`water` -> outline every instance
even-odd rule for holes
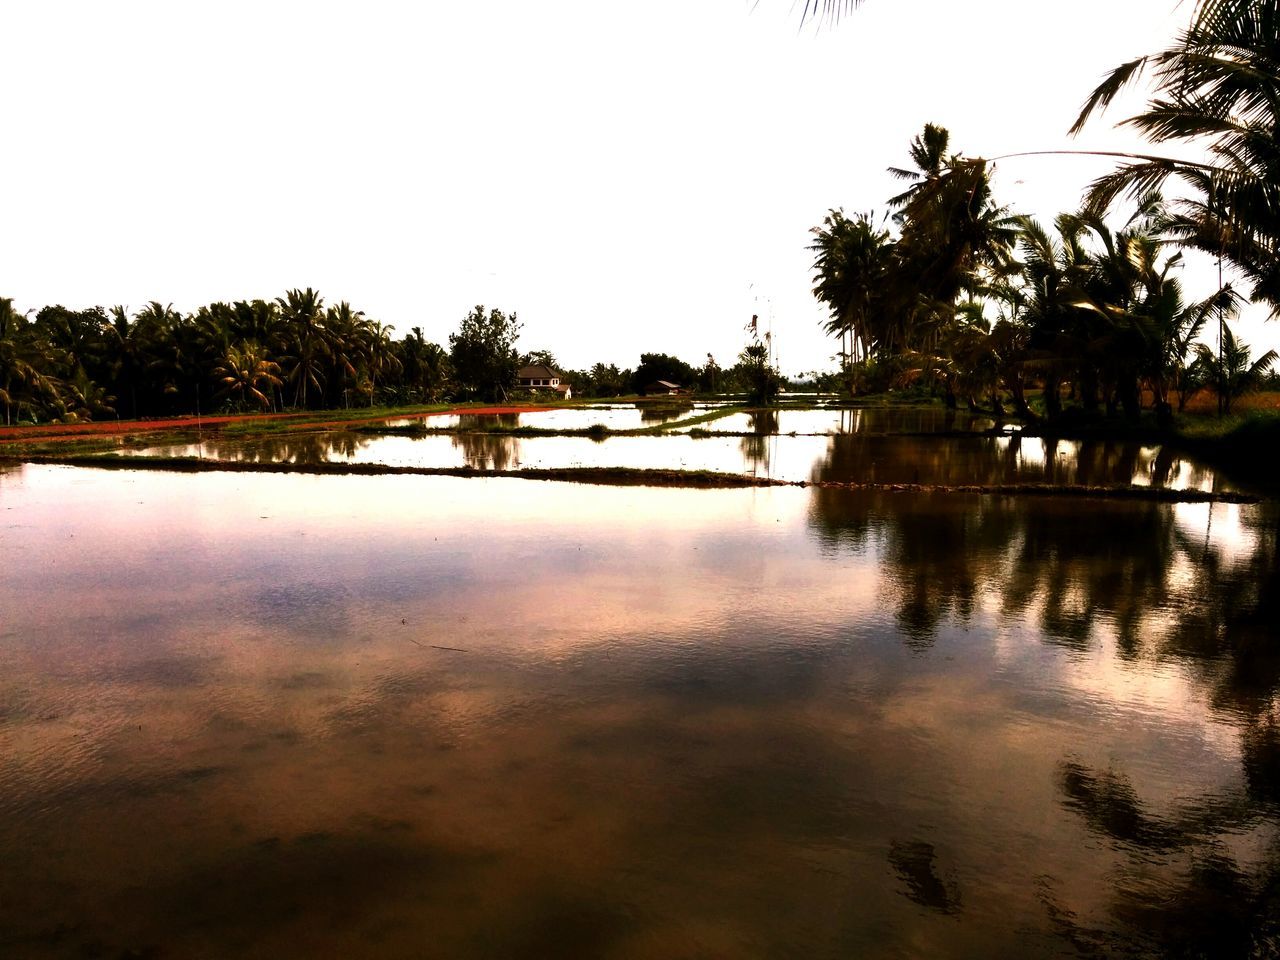
[[[1019,483],[1080,484],[1095,486],[1140,485],[1181,490],[1236,491],[1230,479],[1170,447],[1126,441],[1073,441],[986,434],[992,423],[975,417],[947,415],[944,410],[872,409],[868,410],[791,410],[738,413],[700,425],[707,430],[742,434],[704,436],[684,430],[667,434],[595,438],[584,436],[519,437],[483,431],[529,426],[578,430],[595,421],[600,411],[573,409],[502,415],[466,415],[427,422],[456,432],[407,435],[327,431],[242,439],[213,436],[201,443],[181,442],[121,451],[139,457],[201,457],[220,460],[260,462],[381,464],[413,468],[546,469],[589,467],[702,470],[759,476],[793,482],[984,485]],[[634,407],[607,411],[633,418],[640,415]]]
[[[0,664],[0,956],[399,957],[939,956],[1264,955],[1276,936],[1280,783],[1277,519],[1273,506],[1195,505],[781,488],[718,491],[596,487],[507,479],[157,473],[26,466],[0,473]]]

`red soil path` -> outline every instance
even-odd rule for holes
[[[146,433],[176,429],[218,429],[227,424],[250,421],[261,422],[296,419],[301,421],[298,425],[300,429],[334,429],[346,426],[383,422],[395,419],[418,419],[455,414],[479,415],[484,414],[506,414],[543,411],[554,408],[534,406],[487,406],[483,407],[459,407],[436,411],[413,413],[394,413],[362,418],[346,418],[332,421],[307,419],[318,414],[305,412],[265,414],[223,415],[203,417],[185,416],[163,419],[88,422],[71,424],[51,424],[31,426],[0,426],[0,445],[25,442],[33,440],[49,441],[81,439],[97,436]]]

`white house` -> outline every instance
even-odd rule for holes
[[[523,367],[517,372],[517,384],[520,389],[553,391],[559,394],[563,399],[570,399],[573,393],[570,386],[561,382],[560,374],[549,366],[542,364],[536,364]]]

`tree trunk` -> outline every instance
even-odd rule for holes
[[[1087,364],[1080,369],[1079,382],[1079,395],[1086,413],[1097,414],[1099,406],[1098,391],[1098,377],[1096,368]]]
[[[1047,417],[1052,420],[1060,417],[1062,410],[1060,391],[1060,380],[1057,374],[1046,375],[1043,393]]]

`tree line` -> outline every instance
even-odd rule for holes
[[[29,314],[17,311],[11,298],[0,298],[0,401],[4,423],[150,417],[232,411],[306,410],[510,398],[517,390],[517,373],[523,364],[544,363],[561,370],[549,350],[521,353],[516,349],[521,327],[517,314],[477,306],[465,316],[445,346],[427,340],[418,326],[396,339],[389,328],[344,301],[328,305],[316,290],[292,289],[279,298],[211,303],[187,314],[155,301],[132,313],[122,306],[73,309],[54,304]],[[761,383],[762,365],[756,350],[725,370],[710,356],[698,368],[663,353],[644,353],[634,370],[600,362],[581,371],[559,371],[579,396],[609,397],[639,393],[656,380],[670,380],[691,391],[750,392]]]
[[[814,233],[814,295],[831,310],[827,330],[840,339],[842,373],[850,390],[882,389],[914,381],[936,385],[950,402],[987,403],[999,413],[1007,400],[1023,418],[1064,416],[1064,401],[1083,413],[1137,417],[1146,397],[1165,422],[1200,386],[1213,386],[1227,410],[1233,397],[1259,382],[1276,358],[1274,351],[1254,359],[1228,326],[1246,299],[1280,309],[1280,0],[1200,0],[1187,30],[1171,48],[1118,67],[1088,98],[1073,132],[1147,69],[1157,76],[1157,91],[1143,112],[1125,121],[1157,144],[1208,145],[1206,162],[1137,154],[1089,187],[1082,208],[1045,225],[1000,205],[992,194],[991,161],[951,152],[949,131],[929,123],[910,145],[911,168],[889,170],[908,184],[882,217],[832,210]],[[1184,248],[1208,252],[1244,280],[1244,291],[1227,284],[1190,298],[1178,277]],[[1108,217],[1123,200],[1136,212],[1119,228]],[[1041,391],[1040,410],[1027,400],[1032,385]],[[1179,187],[1166,198],[1161,191],[1172,181]],[[1199,342],[1206,332],[1219,347]]]

